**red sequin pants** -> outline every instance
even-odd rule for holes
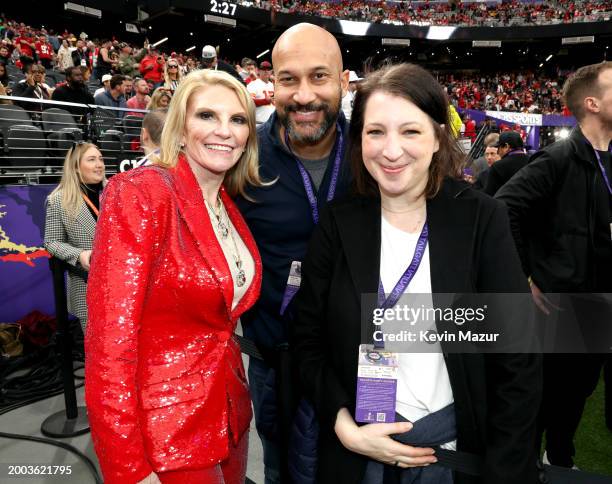
[[[181,470],[158,473],[158,476],[162,484],[244,484],[245,480],[248,454],[248,436],[249,432],[247,431],[240,440],[237,446],[233,446],[230,442],[230,450],[228,458],[213,467],[197,470],[180,471]]]

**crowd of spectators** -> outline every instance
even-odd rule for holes
[[[518,72],[463,74],[459,73],[447,74],[438,74],[438,80],[444,86],[452,104],[458,108],[479,110],[484,111],[488,110],[518,112],[538,114],[560,114],[569,115],[568,111],[563,107],[561,99],[561,88],[565,80],[563,73],[559,73],[554,79],[538,73],[527,71]]]
[[[436,1],[397,1],[365,0],[353,1],[343,0],[335,1],[311,0],[240,0],[242,4],[287,13],[295,13],[367,22],[402,25],[479,26],[543,25],[548,24],[607,21],[612,14],[612,0],[558,0],[534,2],[523,2],[519,0],[491,0],[486,2]]]
[[[167,105],[182,76],[199,66],[196,58],[174,52],[167,54],[146,43],[141,46],[131,45],[118,39],[91,39],[85,31],[78,34],[69,31],[57,32],[43,28],[38,29],[10,19],[0,19],[0,95],[94,104],[104,106],[140,109],[150,109],[158,105]],[[30,103],[14,101],[29,110],[43,110]],[[5,99],[0,102],[6,104],[12,102]]]
[[[43,29],[35,29],[15,21],[0,21],[0,94],[34,98],[67,101],[141,110],[167,106],[182,77],[200,66],[200,59],[181,53],[166,54],[149,45],[134,46],[116,39],[91,39],[84,31],[77,35],[66,30],[59,34]],[[562,106],[560,89],[565,78],[562,73],[553,79],[534,72],[471,73],[467,75],[457,71],[451,74],[438,74],[439,81],[445,88],[452,104],[458,108],[523,112],[542,114],[568,114]],[[256,63],[244,58],[242,63],[234,66],[248,84]],[[66,79],[57,80],[45,76],[45,71],[66,72]],[[330,8],[349,4],[348,3],[326,4]],[[273,73],[267,81],[274,82]],[[306,8],[310,2],[300,4]]]

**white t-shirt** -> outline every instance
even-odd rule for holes
[[[428,353],[399,353],[399,372],[396,399],[396,411],[407,419],[414,422],[453,403],[454,399],[444,358],[439,343],[435,343],[438,347],[436,352]],[[408,233],[394,227],[382,217],[381,226],[381,254],[380,275],[386,295],[391,292],[412,260],[420,233]],[[428,244],[418,270],[404,293],[423,294],[432,294]],[[456,441],[441,446],[448,449],[456,449]],[[433,308],[433,301],[429,297],[429,305]]]
[[[254,99],[265,99],[267,91],[270,97],[274,95],[274,84],[269,81],[266,83],[260,79],[256,79],[247,84],[247,89]],[[270,104],[269,105],[259,106],[256,107],[256,120],[258,124],[265,123],[275,110],[274,105]]]

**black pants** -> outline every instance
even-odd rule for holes
[[[612,318],[609,302],[603,298],[596,295],[582,294],[566,294],[561,297],[558,304],[562,309],[551,317],[543,317],[539,323],[542,327],[554,328],[552,339],[553,344],[547,348],[554,353],[544,355],[544,369],[543,398],[538,425],[540,438],[545,431],[547,456],[551,464],[566,467],[572,467],[575,453],[574,436],[582,416],[587,398],[592,394],[598,383],[604,363],[609,356],[605,351],[609,351],[612,340]]]
[[[546,446],[547,456],[551,464],[564,467],[573,467],[573,458],[575,454],[574,437],[582,416],[587,398],[592,394],[597,385],[606,356],[599,354],[546,354],[544,358],[544,374],[543,399],[539,419],[539,445],[542,434],[546,432]]]

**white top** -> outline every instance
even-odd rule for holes
[[[437,351],[430,353],[398,353],[399,368],[396,398],[396,411],[407,419],[414,422],[453,403],[454,399],[445,362],[440,345],[436,342]],[[390,293],[412,260],[420,233],[408,233],[394,227],[381,216],[381,254],[380,275],[386,294]],[[428,244],[418,270],[404,293],[427,294],[432,293]],[[456,443],[452,442],[441,447],[455,449]],[[433,301],[429,297],[429,305],[433,308]]]
[[[265,99],[266,95],[266,92],[272,97],[274,93],[274,84],[269,81],[266,83],[260,79],[256,79],[247,84],[247,89],[253,98],[254,99]],[[256,106],[256,121],[258,124],[265,123],[275,110],[273,103],[268,105],[260,106]]]

